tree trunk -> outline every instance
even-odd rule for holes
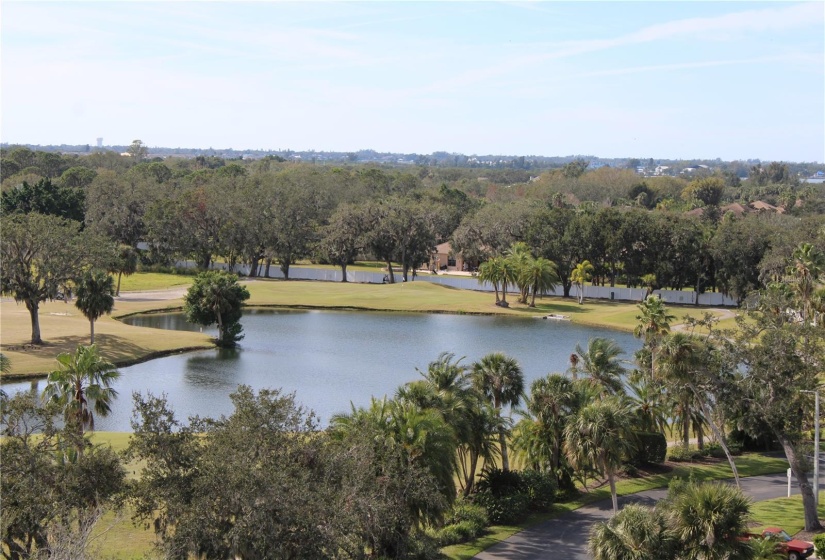
[[[251,260],[250,264],[249,277],[252,278],[257,277],[257,272],[259,260],[258,256],[254,256]]]
[[[267,258],[265,262],[265,278],[270,278],[270,269],[272,260],[271,258]]]
[[[31,340],[31,344],[36,345],[42,344],[41,334],[39,320],[39,302],[37,301],[26,300],[25,302],[26,306],[30,313],[32,329]]]
[[[499,430],[499,439],[501,452],[502,466],[502,470],[509,471],[509,461],[506,443],[505,429],[502,426]]]
[[[617,493],[616,489],[615,476],[612,470],[608,470],[607,475],[610,488],[614,515],[618,514],[618,504]]]
[[[290,264],[291,264],[288,260],[286,261],[282,260],[279,267],[282,272],[284,275],[284,279],[287,280],[289,279],[289,272]]]
[[[563,295],[564,298],[569,298],[570,296],[570,292],[572,287],[572,283],[571,282],[564,279],[562,279]]]
[[[817,513],[812,486],[801,463],[801,458],[798,454],[793,444],[782,434],[774,432],[782,446],[793,474],[796,477],[802,497],[804,514],[805,526],[805,531],[817,531],[822,529]]]
[[[347,263],[343,262],[341,263],[342,277],[341,282],[345,283],[348,282],[347,277],[347,271],[346,273],[347,267]]]
[[[730,452],[723,431],[720,429],[712,415],[712,411],[706,401],[702,397],[693,383],[689,383],[688,386],[694,394],[702,409],[702,411],[716,439],[724,451],[727,458],[736,482],[737,487],[741,488],[738,472],[733,457]]]
[[[115,295],[118,296],[120,295],[120,289],[121,285],[122,271],[118,271],[118,278],[117,282],[116,293]]]
[[[211,253],[201,254],[201,259],[199,263],[199,266],[201,270],[208,270],[210,265],[211,259]]]
[[[395,279],[391,261],[389,260],[387,261],[386,262],[387,266],[389,283],[393,284],[395,283]]]
[[[94,319],[90,319],[90,329],[91,335],[90,340],[90,344],[94,344],[95,342],[95,331],[94,329],[95,323]]]

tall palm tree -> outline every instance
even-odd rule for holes
[[[497,305],[501,302],[499,289],[506,290],[506,287],[501,286],[503,261],[502,257],[493,257],[480,265],[478,271],[478,279],[479,283],[489,282],[493,286]]]
[[[548,470],[554,473],[560,488],[570,484],[571,478],[570,470],[564,455],[564,431],[567,424],[575,415],[580,407],[581,401],[577,384],[565,376],[558,374],[551,374],[545,377],[533,381],[529,395],[525,398],[525,408],[518,411],[522,418],[516,425],[513,432],[512,445],[520,458],[537,470]]]
[[[516,360],[501,353],[491,353],[472,365],[472,377],[474,386],[492,403],[497,415],[501,418],[501,407],[506,406],[518,406],[524,391],[524,377],[522,369]],[[499,439],[503,471],[509,470],[509,462],[506,443],[506,429],[502,424],[499,428]]]
[[[581,470],[592,468],[607,478],[610,485],[614,514],[618,512],[618,505],[615,478],[624,458],[633,450],[631,427],[633,418],[631,411],[613,396],[590,404],[581,409],[576,417],[565,429],[565,449],[568,459],[575,468]]]
[[[510,264],[514,275],[513,279],[520,292],[519,302],[523,304],[527,304],[527,299],[530,288],[530,283],[525,271],[533,259],[529,245],[524,242],[516,242],[506,251],[506,262]]]
[[[586,352],[577,343],[576,352],[579,356],[578,365],[578,370],[590,375],[590,382],[610,394],[617,394],[624,393],[622,378],[626,371],[618,357],[624,352],[614,340],[598,337],[589,340]]]
[[[657,560],[676,557],[677,546],[673,533],[669,530],[666,519],[659,511],[636,504],[630,504],[607,521],[598,523],[591,530],[588,547],[595,560]]]
[[[535,300],[538,293],[545,293],[554,289],[559,280],[556,264],[549,260],[544,258],[531,258],[526,264],[522,272],[522,280],[527,287],[531,295],[530,307],[535,307]]]
[[[43,397],[59,404],[63,410],[66,421],[82,436],[85,429],[94,430],[95,413],[103,418],[110,413],[112,401],[117,397],[117,391],[111,386],[120,376],[114,365],[100,356],[96,345],[84,346],[80,345],[74,354],[62,352],[57,358],[60,368],[49,373]]]
[[[409,383],[399,388],[396,394],[398,400],[412,403],[421,409],[431,409],[437,411],[453,431],[456,441],[458,456],[455,469],[463,491],[467,496],[473,490],[477,468],[480,460],[485,462],[494,460],[498,453],[496,438],[500,422],[495,412],[471,383],[467,368],[460,363],[461,359],[455,360],[454,353],[442,352],[437,359],[429,364],[427,370],[421,373],[424,379]]]
[[[732,558],[747,560],[753,558],[753,550],[749,543],[740,539],[740,535],[747,530],[747,522],[750,512],[750,500],[737,488],[723,484],[703,483],[705,484],[689,484],[677,492],[667,506],[671,524],[679,541],[682,552],[681,557],[687,560],[708,560],[724,558]]]
[[[90,322],[91,338],[90,343],[95,344],[95,333],[94,329],[95,321],[104,314],[110,314],[114,307],[114,282],[112,277],[103,270],[92,270],[85,273],[81,278],[76,287],[76,306]]]
[[[591,276],[594,269],[593,265],[591,264],[589,260],[585,260],[576,265],[574,269],[571,271],[570,280],[578,287],[579,297],[579,304],[583,304],[584,284],[591,279]]]
[[[675,387],[677,391],[681,387],[689,389],[702,411],[703,416],[726,455],[737,485],[739,487],[739,476],[733,457],[729,451],[723,429],[717,424],[711,409],[711,398],[700,384],[707,375],[711,363],[710,358],[711,349],[695,337],[687,333],[677,332],[663,338],[656,353],[657,359],[652,373],[667,385]]]
[[[662,336],[670,331],[670,322],[674,320],[675,316],[669,313],[663,301],[660,297],[648,297],[638,305],[640,312],[636,317],[638,322],[634,330],[634,335],[638,338],[643,338],[647,344]]]

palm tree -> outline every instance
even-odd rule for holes
[[[545,293],[554,289],[559,280],[556,265],[550,260],[543,258],[531,258],[527,263],[522,271],[522,280],[531,293],[530,307],[535,307],[535,300],[537,293]]]
[[[530,288],[530,283],[525,271],[533,259],[529,246],[524,242],[515,242],[506,253],[506,260],[510,265],[513,271],[514,277],[513,279],[520,292],[519,302],[523,304],[527,304],[527,299]]]
[[[636,382],[632,381],[628,382],[629,391],[628,398],[629,405],[636,418],[636,424],[641,430],[649,432],[665,432],[669,407],[665,399],[664,389],[661,383],[655,380],[643,379]]]
[[[365,430],[372,431],[380,435],[381,441],[376,441],[377,445],[403,450],[404,461],[427,469],[435,480],[447,503],[451,503],[455,499],[456,491],[453,475],[455,470],[456,454],[455,437],[451,428],[435,410],[418,408],[413,402],[373,398],[368,408],[356,408],[353,404],[351,414],[335,414],[330,421],[330,432],[334,439],[343,440],[349,435],[356,434]],[[432,521],[437,512],[412,511],[420,521]],[[413,509],[416,504],[409,504]]]
[[[590,280],[594,268],[588,259],[576,265],[574,269],[571,271],[570,280],[578,287],[579,295],[579,304],[583,304],[584,284]]]
[[[710,362],[710,355],[711,349],[694,337],[686,333],[676,332],[663,338],[656,353],[657,357],[653,371],[655,377],[662,380],[666,385],[673,386],[678,391],[680,387],[687,388],[701,408],[703,416],[726,455],[738,487],[739,485],[739,476],[733,457],[729,451],[723,430],[717,423],[712,413],[709,396],[701,389],[699,384],[707,373]],[[689,422],[686,417],[683,422]]]
[[[578,364],[578,370],[587,373],[590,377],[590,382],[597,386],[601,386],[603,390],[611,394],[625,393],[621,377],[627,372],[617,357],[624,353],[614,340],[598,337],[589,340],[586,352],[577,343],[576,352],[579,357]]]
[[[474,386],[492,403],[497,415],[501,418],[501,407],[506,406],[518,406],[524,391],[524,376],[521,368],[516,360],[501,353],[490,353],[472,365],[472,377]],[[499,439],[503,470],[509,470],[509,462],[506,444],[506,429],[502,424],[499,428]]]
[[[669,313],[664,303],[660,297],[648,297],[638,305],[640,312],[636,317],[638,322],[634,330],[634,335],[638,338],[644,338],[647,344],[670,331],[670,321],[674,320],[675,316]]]
[[[615,478],[624,458],[633,450],[631,427],[633,418],[631,411],[613,396],[585,406],[565,429],[565,450],[569,461],[578,470],[593,468],[603,476],[607,477],[610,486],[614,513],[618,513],[618,505]]]
[[[62,352],[57,358],[60,368],[49,373],[43,397],[59,404],[63,410],[66,421],[82,436],[85,429],[94,430],[95,414],[102,417],[107,416],[111,410],[112,401],[117,397],[117,391],[111,386],[120,376],[114,365],[100,356],[96,345],[84,346],[80,345],[74,354]]]
[[[575,415],[580,407],[581,400],[577,384],[565,376],[558,374],[552,374],[536,380],[531,385],[530,394],[526,397],[524,409],[518,411],[522,418],[516,425],[513,432],[512,445],[520,457],[536,470],[548,470],[554,473],[560,488],[571,485],[570,469],[564,458],[564,431],[567,424]]]
[[[425,372],[420,372],[424,379],[406,384],[399,389],[396,395],[398,400],[412,403],[420,409],[432,409],[439,413],[447,424],[453,430],[457,445],[458,459],[455,469],[463,491],[467,496],[472,492],[479,460],[486,462],[494,460],[498,452],[495,440],[500,422],[496,414],[483,397],[470,382],[467,368],[461,365],[461,359],[456,360],[453,353],[443,352],[430,364]]]
[[[689,484],[679,490],[667,505],[667,510],[685,560],[708,560],[722,558],[734,558],[744,560],[753,559],[753,550],[749,543],[738,538],[747,530],[747,522],[750,512],[750,502],[739,489],[725,484],[703,483],[705,484]]]
[[[825,269],[825,258],[811,243],[802,243],[793,251],[792,264],[788,267],[788,271],[795,279],[794,289],[802,305],[803,320],[807,320],[811,314],[811,304],[817,282]]]
[[[636,504],[630,504],[607,521],[598,523],[591,530],[588,547],[595,560],[657,560],[676,557],[676,540],[667,525],[666,519],[659,511]]]
[[[480,265],[478,271],[478,279],[479,283],[489,282],[493,285],[496,299],[496,305],[499,305],[501,299],[499,293],[500,286],[502,291],[506,291],[506,286],[501,286],[502,278],[502,270],[504,266],[502,257],[493,257]]]
[[[76,306],[90,322],[91,338],[90,343],[94,345],[95,339],[94,325],[96,320],[104,314],[110,314],[114,307],[114,284],[113,279],[106,271],[94,270],[85,272],[76,286]]]

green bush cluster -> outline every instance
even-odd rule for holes
[[[710,457],[722,459],[726,457],[724,451],[720,444],[716,443],[710,443],[705,445],[703,449],[697,449],[690,447],[681,446],[681,445],[671,448],[668,454],[668,460],[675,462],[691,462]],[[732,455],[736,456],[742,453],[741,445],[737,444],[729,444],[728,448]]]
[[[813,540],[815,548],[815,553],[817,557],[821,558],[825,557],[825,534],[815,535],[814,540]]]
[[[482,534],[489,523],[489,519],[486,509],[482,506],[462,499],[457,501],[445,516],[443,527],[428,529],[428,535],[441,547],[462,543],[476,538]]]
[[[631,459],[631,464],[638,467],[647,464],[662,464],[665,460],[667,453],[667,441],[664,435],[660,432],[636,432],[637,443],[635,453]]]
[[[474,503],[481,505],[486,509],[489,518],[492,523],[514,523],[524,518],[531,511],[544,511],[554,503],[557,489],[555,478],[550,474],[532,470],[518,471],[504,471],[497,468],[484,473],[477,487],[477,493],[473,496]]]

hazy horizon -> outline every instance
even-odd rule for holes
[[[2,88],[0,138],[6,143],[94,145],[99,136],[108,145],[126,145],[138,137],[148,146],[354,152],[367,148],[380,152],[429,154],[440,151],[470,155],[560,156],[585,153],[602,158],[706,159],[825,162],[825,3],[769,2],[494,3],[490,2],[306,2],[302,3],[142,2],[24,2],[4,1],[0,33]]]

